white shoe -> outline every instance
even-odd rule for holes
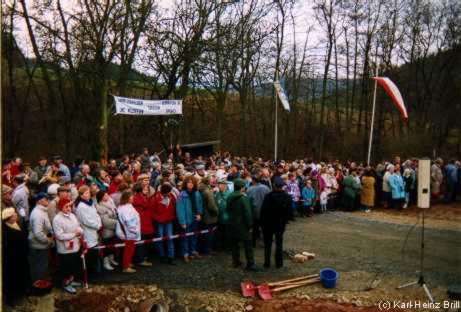
[[[103,265],[104,269],[110,271],[111,271],[115,269],[111,266],[110,261],[108,257],[105,257],[103,260]]]
[[[113,254],[108,257],[109,259],[110,264],[114,266],[118,266],[119,264],[119,263],[115,261],[114,256]]]

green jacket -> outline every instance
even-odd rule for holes
[[[215,192],[214,197],[215,197],[215,201],[218,207],[218,211],[219,224],[227,224],[229,218],[227,210],[227,198],[229,197],[230,193],[231,192],[226,191],[222,192],[218,191],[219,192]]]
[[[344,190],[344,196],[354,200],[357,195],[358,195],[361,187],[360,185],[352,175],[347,175],[349,176],[344,177],[342,184],[343,184]]]
[[[228,233],[230,238],[241,240],[249,240],[250,236],[249,232],[252,226],[252,210],[250,202],[247,196],[243,193],[234,191],[234,192],[230,194],[227,200],[227,210],[229,218],[228,223]]]
[[[199,184],[198,189],[201,194],[202,198],[202,204],[204,212],[203,217],[203,222],[206,224],[214,224],[218,222],[218,208],[215,201],[213,194],[213,193],[210,187],[204,184]]]

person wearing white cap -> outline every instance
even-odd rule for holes
[[[41,192],[36,195],[35,198],[37,204],[30,215],[29,232],[29,237],[28,235],[30,250],[29,249],[30,260],[32,281],[42,280],[46,277],[48,269],[49,255],[49,249],[54,246],[53,231],[47,212],[48,201],[47,194]]]
[[[4,301],[7,305],[11,305],[24,294],[30,283],[30,278],[29,265],[27,255],[28,243],[27,238],[27,234],[20,226],[17,222],[18,218],[14,208],[10,207],[2,210],[2,253],[3,257],[2,266],[2,277],[3,285],[2,289]]]

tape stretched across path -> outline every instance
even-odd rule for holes
[[[190,236],[206,234],[210,232],[214,232],[217,228],[218,227],[214,227],[210,230],[211,229],[202,230],[191,232],[178,234],[170,236],[166,236],[155,238],[137,241],[133,244],[137,245],[153,243],[162,241],[166,241]],[[115,243],[117,244],[100,245],[90,248],[91,249],[100,250],[108,248],[121,248],[125,247],[125,243]]]

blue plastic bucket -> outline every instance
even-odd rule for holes
[[[320,271],[320,280],[324,288],[335,288],[337,279],[338,279],[339,275],[334,269],[330,268],[325,268]]]

